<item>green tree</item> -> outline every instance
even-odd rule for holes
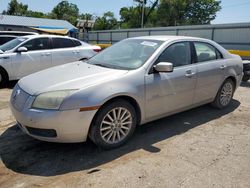
[[[130,28],[136,28],[141,27],[141,19],[138,19],[141,17],[139,7],[124,7],[120,9],[120,24],[121,28],[125,29]]]
[[[149,6],[148,0],[135,0],[133,1],[138,3],[137,7],[139,7],[139,13],[141,16],[141,21],[142,19],[142,15],[143,17],[143,25],[145,25],[148,21],[149,20],[151,15],[157,6],[159,1],[160,0],[156,0],[152,2],[153,1],[150,1],[150,5]]]
[[[63,1],[62,1],[54,7],[52,11],[48,16],[52,18],[66,20],[70,22],[71,24],[76,25],[78,16],[79,16],[79,10],[76,4],[70,3],[66,0],[65,0]]]
[[[77,18],[84,20],[94,20],[94,16],[93,15],[88,13],[86,13],[79,15],[79,17]]]
[[[220,5],[221,1],[209,0],[191,0],[187,5],[187,10],[185,14],[186,22],[186,23],[191,24],[210,24],[210,22],[216,18],[216,14],[220,9],[221,11],[221,7]]]
[[[118,27],[118,22],[116,18],[114,17],[114,13],[113,13],[109,11],[105,13],[104,13],[102,17],[98,17],[95,21],[95,24],[93,29],[96,30],[102,30],[117,29]]]
[[[47,16],[47,15],[41,12],[34,11],[28,10],[26,14],[26,16],[30,17],[41,18],[46,18]]]
[[[158,9],[157,13],[158,17],[157,25],[160,26],[172,26],[184,24],[186,22],[185,18],[185,14],[187,10],[187,4],[189,0],[161,0]]]
[[[39,12],[28,10],[28,5],[22,4],[23,3],[18,3],[17,0],[11,0],[6,11],[5,9],[3,12],[3,14],[9,15],[24,16],[25,16],[41,18],[45,18],[46,16],[47,15],[41,12]]]
[[[142,13],[144,13],[143,16],[144,17],[143,21],[143,25],[147,27],[155,26],[154,25],[155,19],[157,15],[154,13],[156,13],[156,9],[158,4],[158,0],[148,2],[147,0],[133,0],[137,3],[135,7],[124,7],[120,9],[120,16],[121,24],[121,28],[137,28],[141,27],[142,17]],[[144,7],[144,12],[143,9],[143,5]],[[144,2],[144,6],[143,4]]]
[[[194,24],[210,24],[211,21],[215,19],[216,15],[217,12],[221,9],[220,5],[221,1],[211,0],[161,0],[160,3],[159,7],[157,12],[159,20],[158,19],[157,25],[162,26],[173,26],[177,25]]]
[[[22,16],[26,16],[28,9],[28,5],[25,5],[21,3],[18,3],[17,0],[11,0],[6,11],[3,11],[3,14],[11,15]]]

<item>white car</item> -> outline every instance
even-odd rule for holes
[[[90,58],[102,49],[98,46],[93,46],[73,38],[60,36],[48,35],[28,35],[26,36],[19,37],[6,43],[0,47],[0,86],[6,84],[10,80],[17,80],[25,76],[35,72],[55,66],[76,61]]]

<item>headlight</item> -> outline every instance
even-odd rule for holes
[[[75,91],[77,90],[63,90],[61,91],[55,91],[43,93],[37,96],[34,101],[32,105],[32,108],[46,109],[57,110],[61,107],[60,106],[64,99]]]

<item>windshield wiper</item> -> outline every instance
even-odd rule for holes
[[[94,65],[99,66],[107,68],[111,68],[110,67],[104,64],[98,63],[96,64],[91,64]]]

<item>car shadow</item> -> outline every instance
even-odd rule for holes
[[[13,89],[16,84],[18,81],[19,80],[15,80],[13,81],[9,81],[5,86],[1,86],[0,89],[6,89],[4,88]]]
[[[95,146],[92,142],[88,141],[84,143],[72,144],[65,144],[49,143],[36,140],[26,135],[15,125],[7,129],[0,137],[0,156],[3,163],[6,167],[18,173],[40,176],[54,176],[77,171],[86,170],[90,173],[93,173],[102,170],[99,166],[112,161],[126,154],[137,150],[142,149],[152,153],[156,153],[161,151],[161,149],[154,146],[153,145],[161,141],[186,132],[205,123],[221,117],[237,109],[240,104],[238,100],[233,100],[231,105],[225,109],[220,110],[212,108],[208,105],[203,106],[184,112],[158,120],[138,127],[133,136],[126,144],[118,148],[111,150],[102,150]]]
[[[246,87],[250,88],[250,82],[248,81],[246,82],[241,82],[240,86],[242,87]]]

